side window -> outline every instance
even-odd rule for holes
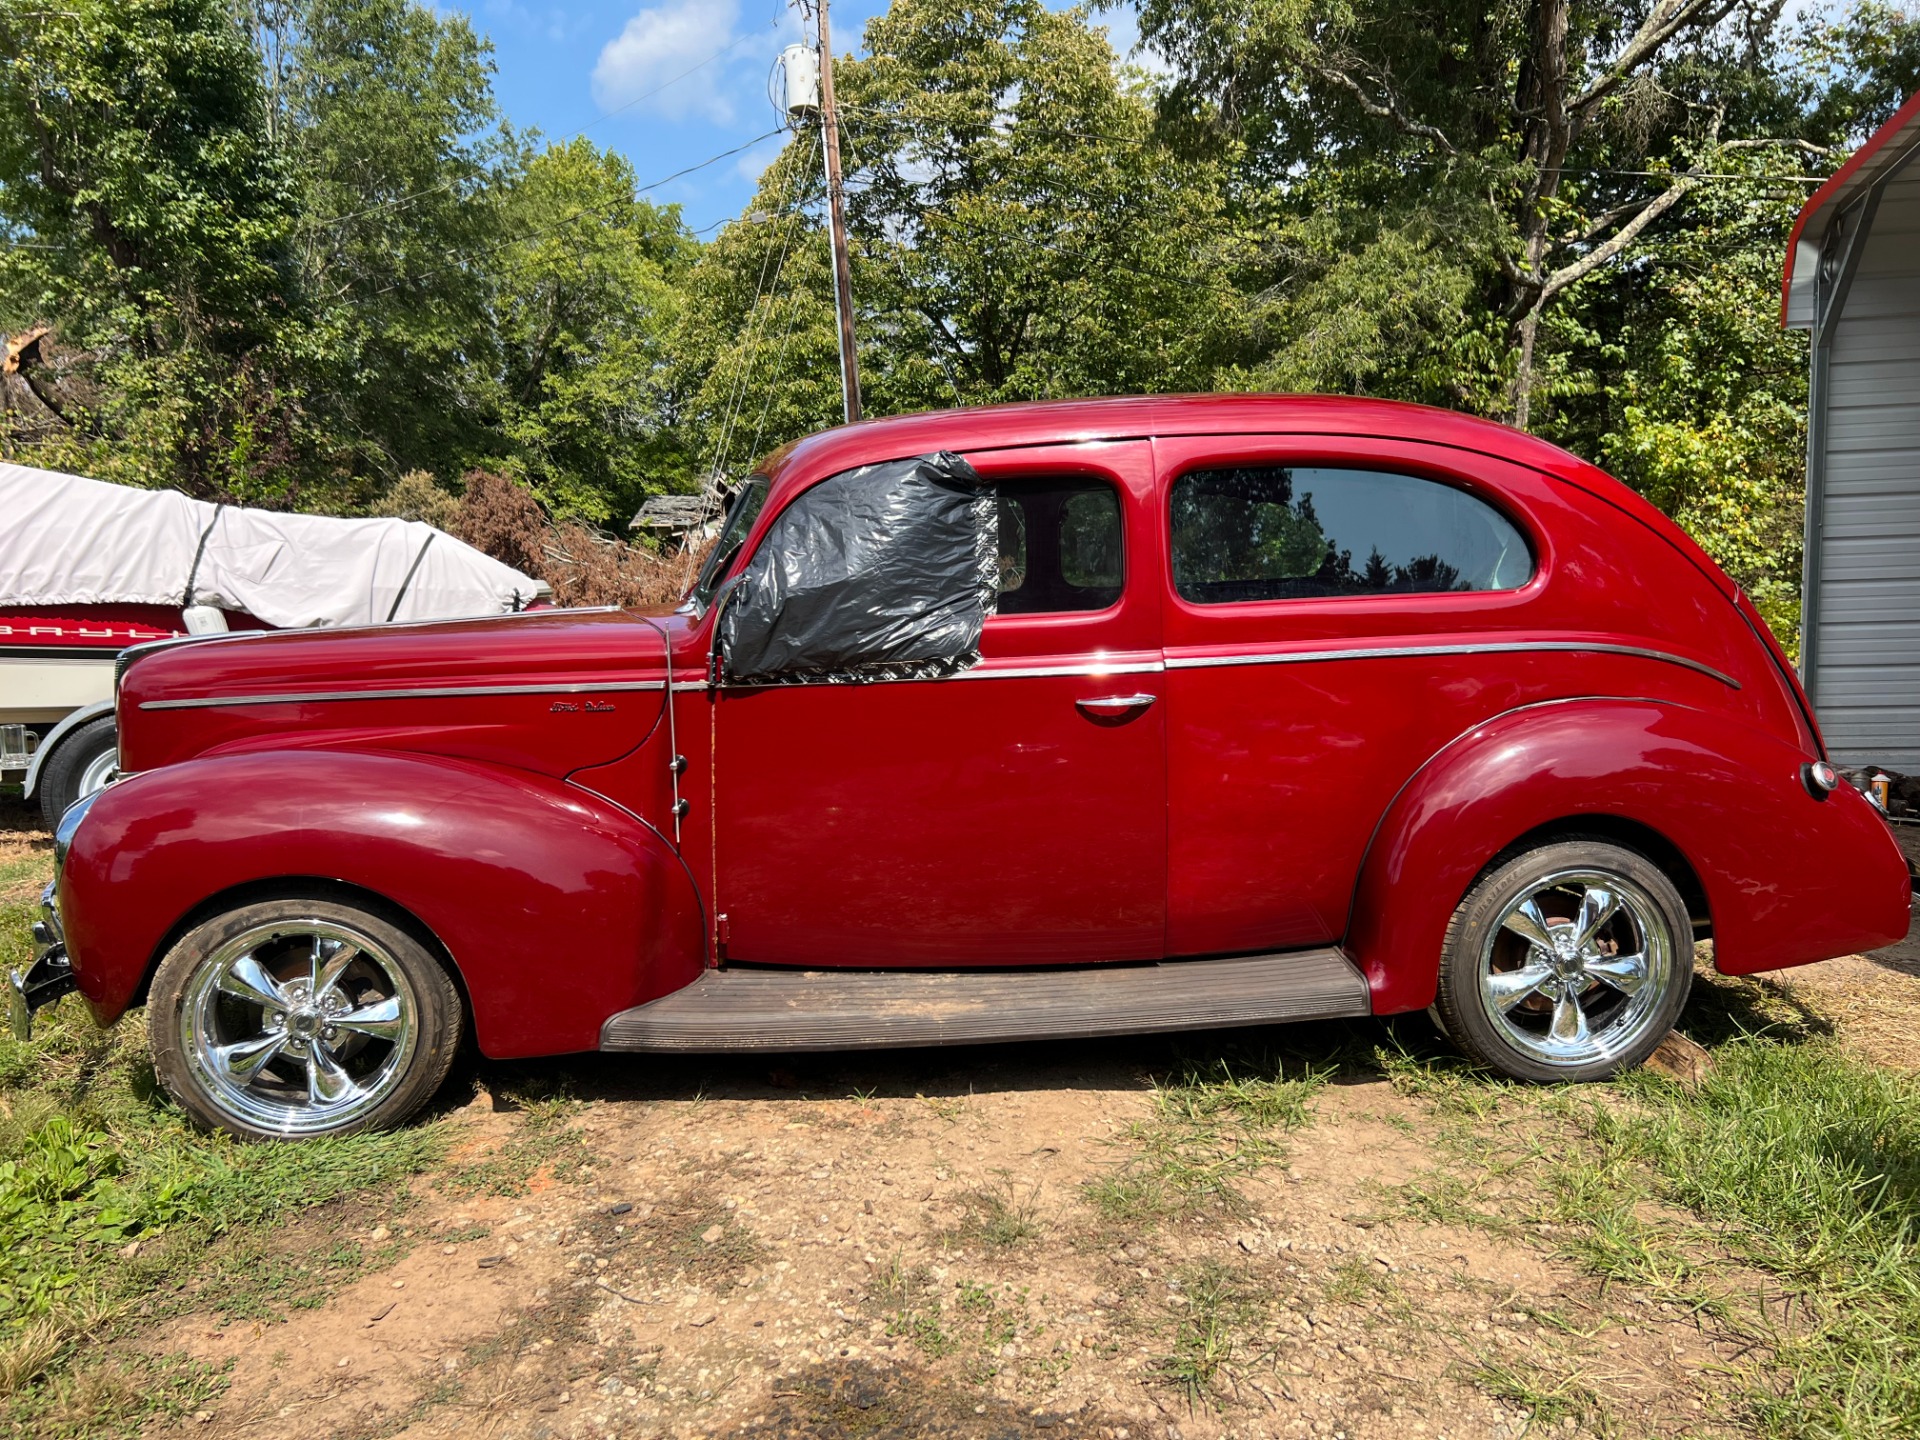
[[[1011,480],[994,485],[999,515],[998,590],[997,612],[1003,615],[1101,610],[1118,602],[1124,581],[1122,514],[1118,494],[1103,481],[1082,477]]]
[[[1517,528],[1494,508],[1461,490],[1432,480],[1392,472],[1341,468],[1272,466],[1194,471],[1177,478],[1170,493],[1171,549],[1175,589],[1183,599],[1200,604],[1352,595],[1508,590],[1524,585],[1533,572],[1532,555]]]

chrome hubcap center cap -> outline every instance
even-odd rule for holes
[[[1553,936],[1553,947],[1548,958],[1556,975],[1561,981],[1571,983],[1582,980],[1585,976],[1585,957],[1575,944],[1575,938],[1570,931],[1563,931]]]
[[[311,1039],[319,1032],[323,1018],[318,1010],[309,1005],[302,1005],[290,1012],[286,1019],[286,1028],[289,1034],[299,1038]]]

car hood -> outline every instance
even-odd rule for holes
[[[122,771],[142,771],[207,753],[261,748],[330,746],[412,751],[495,762],[557,775],[615,758],[643,740],[662,712],[669,627],[680,622],[616,610],[547,610],[485,619],[365,628],[266,632],[166,642],[125,652],[117,693]]]

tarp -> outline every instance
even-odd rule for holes
[[[996,601],[998,513],[992,493],[964,459],[946,452],[844,471],[803,493],[778,517],[726,601],[720,624],[724,679],[734,683],[775,683],[926,678],[955,672],[977,661],[980,635]]]
[[[144,491],[51,471],[0,463],[0,604],[73,605],[135,603],[175,606],[199,604],[248,613],[275,627],[337,626],[480,616],[523,609],[543,588],[529,577],[422,522],[388,518],[349,519],[269,512],[193,500],[175,491]]]

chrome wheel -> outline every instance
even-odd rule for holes
[[[299,919],[254,926],[225,941],[197,967],[186,987],[179,1013],[179,1040],[195,1081],[218,1111],[259,1129],[294,1135],[341,1129],[380,1105],[403,1080],[419,1038],[419,1001],[405,971],[388,950],[368,934],[332,920]]]
[[[83,769],[80,775],[75,800],[83,799],[105,788],[115,777],[117,766],[117,747],[109,747],[106,751],[94,757]]]
[[[1595,870],[1564,870],[1543,877],[1505,907],[1483,945],[1479,970],[1480,999],[1488,1020],[1504,1040],[1530,1059],[1555,1067],[1576,1067],[1622,1057],[1670,1022],[1663,1012],[1678,962],[1675,937],[1661,908],[1646,890],[1626,877]]]

